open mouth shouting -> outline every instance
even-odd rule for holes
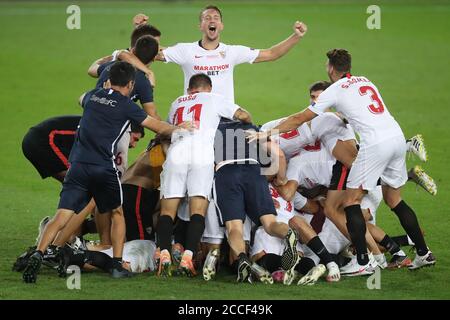
[[[215,24],[211,24],[208,26],[207,33],[207,34],[210,39],[214,39],[217,38],[218,34],[218,30],[216,25]]]

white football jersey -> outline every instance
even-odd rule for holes
[[[308,108],[316,114],[322,114],[328,108],[333,107],[344,116],[359,135],[361,144],[368,145],[377,144],[393,137],[403,136],[403,133],[399,125],[389,112],[377,88],[371,81],[364,77],[360,76],[349,76],[341,79],[334,83],[323,92],[320,95],[317,102]]]
[[[288,224],[289,220],[294,216],[295,210],[294,212],[294,207],[291,201],[287,201],[283,198],[280,195],[276,189],[270,184],[269,183],[269,188],[274,204],[277,214],[277,221],[279,222],[283,222],[287,224]]]
[[[122,257],[122,261],[130,263],[131,271],[135,273],[139,273],[153,271],[155,270],[155,266],[153,261],[153,257],[156,250],[156,245],[153,241],[147,240],[132,240],[124,243],[123,253]],[[106,250],[100,251],[113,258],[113,249],[111,248]]]
[[[310,151],[315,150],[320,150],[321,145],[320,141],[316,141],[312,134],[311,130],[308,124],[304,123],[298,128],[285,133],[279,135],[275,135],[271,136],[271,140],[278,144],[288,160],[297,155],[299,155],[302,150]],[[286,119],[287,118],[276,119],[265,124],[261,127],[261,131],[265,131],[269,130],[273,128]]]
[[[186,121],[192,121],[196,129],[187,134],[192,137],[197,141],[201,141],[211,145],[211,148],[214,143],[214,139],[221,117],[232,119],[235,113],[240,107],[226,99],[223,96],[213,93],[202,92],[191,95],[186,95],[178,97],[172,104],[167,120],[170,124],[177,125]]]
[[[234,102],[234,89],[233,70],[236,65],[244,63],[253,63],[259,54],[259,50],[252,49],[248,47],[236,45],[227,45],[222,43],[214,50],[207,50],[201,47],[198,41],[191,43],[179,43],[162,51],[166,62],[172,62],[181,66],[184,73],[184,93],[186,95],[190,77],[199,73],[207,74],[212,79],[212,92],[220,94]]]
[[[297,181],[298,185],[310,189],[318,185],[322,185],[326,187],[329,187],[332,175],[332,168],[336,161],[324,147],[319,152],[303,152],[298,156],[292,158],[289,162],[287,172],[287,179]]]

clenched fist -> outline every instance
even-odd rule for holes
[[[296,20],[293,27],[294,33],[300,37],[302,37],[306,34],[307,30],[307,26],[303,22],[297,21]]]

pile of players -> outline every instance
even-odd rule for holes
[[[97,268],[110,273],[115,278],[129,277],[136,273],[153,271],[159,276],[170,276],[174,273],[195,276],[200,271],[207,282],[215,277],[219,265],[230,265],[239,282],[256,281],[267,283],[279,281],[289,285],[299,276],[298,284],[313,284],[326,273],[326,281],[340,281],[341,275],[356,276],[372,274],[377,269],[406,267],[412,270],[435,264],[435,258],[426,244],[415,213],[400,196],[401,187],[410,179],[432,194],[438,192],[433,181],[418,165],[407,173],[405,159],[408,150],[426,162],[427,157],[422,137],[418,135],[406,140],[399,125],[390,114],[376,86],[365,77],[351,75],[351,55],[344,48],[327,51],[327,73],[331,82],[319,81],[310,87],[311,105],[302,112],[258,126],[247,111],[234,103],[233,70],[237,64],[273,61],[283,56],[303,38],[307,31],[305,23],[296,22],[289,37],[268,49],[256,50],[243,46],[227,45],[220,42],[220,34],[223,29],[222,14],[219,8],[209,5],[199,13],[202,40],[163,48],[159,44],[161,32],[148,24],[148,17],[142,14],[135,16],[130,47],[95,61],[89,69],[88,74],[98,79],[96,88],[80,96],[83,116],[65,116],[49,119],[30,129],[23,141],[24,154],[44,178],[51,176],[62,182],[60,201],[55,217],[41,220],[37,243],[17,259],[13,269],[23,272],[23,281],[35,283],[42,263],[55,268],[62,277],[73,264],[85,269]],[[161,121],[153,100],[156,77],[148,65],[155,60],[176,63],[182,67],[185,79],[185,93],[173,102],[166,121]],[[375,224],[377,210],[382,199],[398,217],[406,234],[394,237],[388,235]],[[131,166],[127,167],[127,153],[144,135],[143,126],[155,132],[157,136]],[[88,233],[99,233],[100,243],[87,243],[81,239]],[[411,261],[400,246],[414,245],[416,257]],[[384,253],[391,254],[389,264]]]

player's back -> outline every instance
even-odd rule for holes
[[[341,112],[360,136],[362,144],[375,144],[403,134],[401,129],[397,122],[391,115],[385,103],[384,102],[378,89],[370,80],[365,77],[359,76],[349,76],[341,79],[332,85],[329,89],[334,89],[336,97],[336,110]]]
[[[138,69],[136,70],[135,83],[132,91],[129,98],[135,102],[139,100],[141,104],[153,102],[153,90],[149,80],[146,76],[145,73]],[[97,73],[99,77],[96,84],[96,88],[103,88],[104,84],[109,78],[109,72],[111,68],[117,61],[110,61],[99,66]]]
[[[303,150],[320,150],[320,142],[316,142],[311,134],[311,130],[307,123],[303,123],[299,128],[278,135],[274,135],[270,138],[279,145],[288,160],[297,155]],[[261,131],[267,131],[277,126],[287,118],[281,118],[279,119],[273,120],[261,126]]]
[[[303,152],[299,155],[292,158],[289,163],[287,174],[288,178],[295,176],[300,186],[302,186],[308,189],[316,187],[318,185],[328,186],[330,182],[332,174],[332,168],[336,160],[329,154],[325,148],[321,148],[321,150],[316,152]]]
[[[177,98],[172,104],[167,121],[174,125],[178,125],[183,122],[191,121],[196,129],[189,133],[180,133],[185,136],[192,137],[197,142],[202,142],[213,146],[214,139],[221,117],[232,119],[234,114],[239,107],[222,96],[207,92],[201,92],[199,93],[184,95]]]

